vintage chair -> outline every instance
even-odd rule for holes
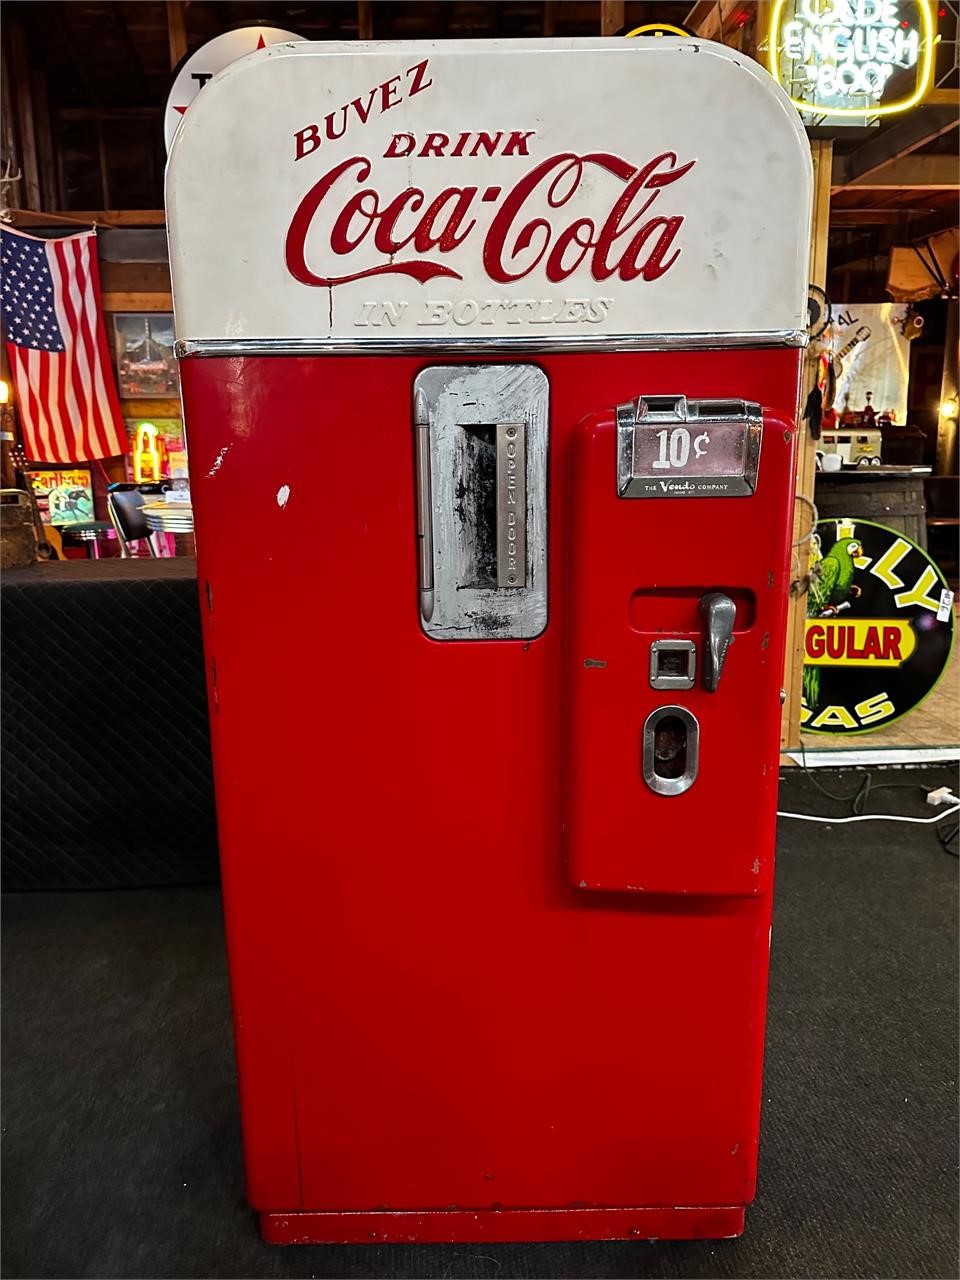
[[[108,486],[107,501],[108,512],[119,542],[122,557],[127,558],[131,555],[130,542],[145,541],[151,557],[156,557],[157,553],[151,537],[151,532],[142,511],[145,499],[144,494],[134,483],[115,483]]]

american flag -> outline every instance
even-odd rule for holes
[[[119,455],[128,448],[101,315],[96,235],[93,231],[46,241],[6,227],[0,233],[2,244],[2,311],[7,346],[27,456],[33,461],[67,463]]]

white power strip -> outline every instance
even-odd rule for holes
[[[960,805],[960,798],[956,795],[947,787],[941,787],[927,794],[926,801],[927,805],[936,806],[946,803],[951,803],[956,805]]]

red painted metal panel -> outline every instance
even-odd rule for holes
[[[769,926],[776,749],[766,704],[782,644],[790,441],[782,438],[795,404],[799,355],[785,351],[552,356],[538,361],[550,380],[549,626],[533,641],[437,642],[424,636],[418,617],[411,387],[426,358],[222,358],[182,362],[205,620],[228,935],[250,1200],[267,1214],[466,1210],[458,1227],[413,1226],[416,1239],[455,1238],[509,1238],[541,1228],[489,1210],[717,1206],[722,1216],[753,1197]],[[652,796],[643,839],[655,893],[581,891],[567,861],[571,709],[580,697],[572,671],[581,645],[609,644],[634,662],[630,593],[690,574],[688,585],[732,586],[755,596],[755,619],[735,644],[728,673],[739,699],[719,693],[704,716],[723,745],[704,749],[702,826],[674,823],[669,801]],[[633,502],[643,534],[605,545],[582,530],[580,480],[614,489],[613,471],[592,479],[592,446],[574,446],[579,422],[596,416],[596,448],[603,458],[610,411],[639,393],[753,398],[780,421],[765,437],[760,490],[752,500]],[[649,692],[641,654],[628,736],[614,703],[596,741],[578,744],[620,771],[625,740],[636,767],[636,719]],[[598,884],[620,885],[635,869],[619,850],[593,848]],[[616,536],[620,513],[599,501],[589,514],[604,538]],[[349,1225],[306,1227],[311,1239],[360,1239]],[[640,1234],[686,1234],[670,1215],[644,1228]],[[569,1228],[572,1234],[629,1234],[629,1214],[617,1227]],[[606,608],[604,581],[621,600]],[[581,555],[587,537],[595,576]],[[571,457],[581,458],[568,492]],[[757,660],[756,690],[745,669]]]
[[[567,670],[564,697],[569,719],[569,756],[564,802],[571,875],[578,887],[658,893],[755,895],[767,892],[772,878],[794,451],[793,424],[770,413],[765,419],[757,490],[752,496],[735,498],[621,499],[611,481],[616,469],[617,424],[610,414],[586,419],[575,432],[569,483],[571,511]],[[645,783],[639,766],[642,730],[648,715],[667,704],[689,709],[699,724],[699,769],[695,783],[682,795],[657,795]],[[704,623],[699,612],[699,598],[718,589],[739,603],[734,636],[716,692],[702,687]],[[696,687],[681,691],[653,689],[649,681],[651,643],[666,637],[692,641],[699,646]],[[750,798],[743,804],[732,803],[737,794]]]

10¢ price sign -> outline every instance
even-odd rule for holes
[[[763,427],[760,406],[744,401],[689,400],[685,397],[644,397],[638,410],[628,405],[618,410],[618,491],[622,497],[701,497],[750,496],[755,490]]]
[[[837,519],[819,521],[813,547],[805,638],[801,724],[804,731],[825,734],[863,733],[890,725],[919,705],[934,689],[947,667],[954,639],[953,594],[941,572],[922,549],[898,531],[866,521]]]

